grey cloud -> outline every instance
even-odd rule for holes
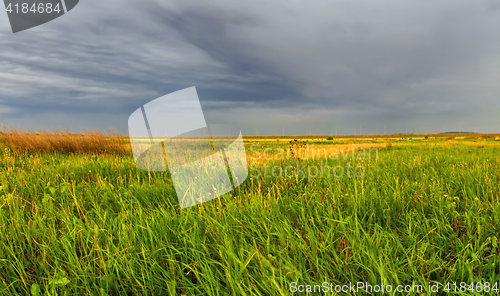
[[[108,114],[122,114],[124,124],[118,128],[123,130],[128,114],[144,103],[167,93],[195,85],[211,121],[239,120],[249,126],[258,121],[269,125],[313,125],[316,120],[318,127],[342,120],[345,125],[372,125],[385,120],[389,126],[405,125],[408,120],[418,122],[418,118],[457,121],[456,114],[467,119],[499,107],[498,96],[500,89],[496,82],[499,78],[500,44],[497,31],[500,21],[500,11],[494,1],[376,1],[320,1],[308,2],[286,1],[155,1],[151,2],[115,1],[89,1],[82,2],[67,16],[22,33],[12,34],[9,28],[0,28],[0,111],[12,118],[20,118],[23,114],[61,111],[68,114],[101,113],[104,126]]]

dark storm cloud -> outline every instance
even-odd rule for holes
[[[0,115],[21,122],[29,117],[43,121],[44,114],[54,113],[68,114],[67,120],[78,118],[80,124],[85,125],[85,114],[102,114],[88,117],[92,123],[113,124],[123,131],[129,114],[139,106],[164,94],[195,85],[209,120],[225,121],[258,122],[263,125],[328,125],[335,121],[342,121],[344,125],[375,125],[385,121],[389,125],[400,125],[422,118],[433,117],[438,122],[448,116],[471,118],[492,110],[498,110],[500,54],[500,42],[497,36],[500,23],[500,10],[496,1],[335,1],[209,1],[164,1],[148,2],[124,1],[82,1],[69,15],[25,32],[12,34],[4,16],[0,15]]]
[[[313,4],[289,4],[280,3],[249,6],[216,2],[193,5],[190,1],[177,5],[175,9],[158,6],[153,14],[159,21],[176,30],[187,43],[195,45],[216,60],[226,65],[235,73],[268,76],[273,84],[282,86],[290,92],[281,94],[267,92],[267,96],[255,96],[253,100],[265,108],[275,101],[286,100],[288,105],[315,109],[329,107],[371,108],[401,112],[414,110],[416,104],[423,108],[446,107],[444,102],[450,101],[459,108],[461,103],[469,107],[469,96],[479,89],[474,89],[465,96],[462,88],[450,85],[448,80],[466,84],[479,73],[486,60],[498,57],[497,31],[490,28],[499,22],[497,16],[490,8],[491,2],[477,3],[457,2],[437,3],[427,2],[411,3],[396,1],[381,3],[362,2],[354,5],[318,1]]]

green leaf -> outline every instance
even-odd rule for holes
[[[39,285],[37,284],[32,284],[31,289],[31,294],[32,296],[36,296],[40,295],[41,291],[41,289]]]
[[[53,279],[49,280],[49,284],[64,286],[68,284],[69,282],[70,284],[70,280],[68,278],[64,277],[57,279]]]
[[[44,198],[42,199],[42,203],[46,204],[47,203],[53,198],[49,195],[48,194],[44,194]]]

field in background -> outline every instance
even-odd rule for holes
[[[288,177],[257,176],[249,178],[234,192],[198,206],[180,210],[168,172],[147,172],[136,169],[126,139],[95,133],[82,136],[65,133],[36,135],[19,133],[0,134],[0,294],[40,295],[44,293],[110,295],[289,295],[291,282],[311,285],[326,282],[341,284],[364,282],[374,285],[399,285],[455,282],[500,284],[499,234],[500,230],[500,142],[497,135],[472,134],[415,136],[398,135],[334,137],[333,141],[319,136],[295,138],[311,149],[334,148],[343,153],[338,158],[276,157],[281,150],[289,152],[294,137],[247,137],[245,141],[249,165],[256,170],[268,165],[284,167],[296,164],[309,168],[322,161],[331,166],[363,166],[366,172],[361,179],[352,176],[312,178],[294,172]],[[370,147],[377,147],[377,158],[342,157],[347,152],[355,152]]]
[[[95,154],[110,154],[119,155],[130,154],[130,145],[128,145],[128,138],[123,137],[116,131],[112,130],[103,132],[99,131],[87,131],[82,134],[76,134],[65,131],[56,131],[50,132],[44,131],[37,133],[30,131],[19,130],[12,128],[3,128],[0,133],[0,145],[18,153],[26,153],[30,154],[41,153],[56,153],[67,154],[72,153]]]

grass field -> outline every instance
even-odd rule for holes
[[[59,150],[46,145],[38,152],[36,143],[26,149],[4,133],[0,138],[0,295],[288,295],[300,285],[321,285],[325,282],[338,285],[361,282],[373,285],[423,285],[424,291],[407,293],[411,295],[431,295],[425,291],[429,284],[439,283],[439,294],[474,294],[471,289],[487,289],[492,296],[500,287],[500,141],[494,140],[499,135],[430,135],[428,140],[423,140],[424,135],[402,139],[398,136],[338,137],[326,142],[325,137],[299,137],[317,148],[338,148],[344,154],[350,146],[357,154],[362,148],[377,147],[377,157],[322,157],[280,158],[272,156],[290,148],[290,138],[247,138],[245,144],[252,175],[236,191],[200,205],[181,210],[168,172],[147,172],[136,169],[126,139],[96,134],[91,142],[99,145],[84,145],[85,137],[63,134],[52,144],[84,148]],[[299,164],[307,168],[317,166],[320,160],[332,167],[364,167],[363,177],[352,175],[314,177],[302,175],[292,168],[289,176],[253,175],[265,165],[283,167]],[[33,138],[50,136],[17,133],[18,143],[33,143]],[[401,295],[393,292],[386,295]]]

